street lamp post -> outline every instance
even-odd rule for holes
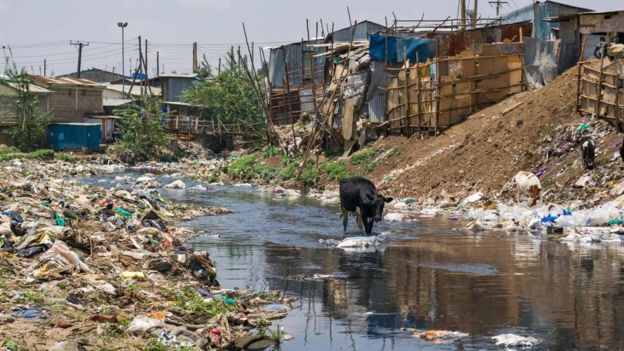
[[[128,23],[126,22],[118,22],[118,27],[120,27],[122,31],[122,97],[125,97],[125,53],[124,49],[125,45],[124,40],[125,42],[124,35],[124,29],[127,27]]]

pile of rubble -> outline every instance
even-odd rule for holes
[[[192,230],[174,226],[177,220],[191,216],[223,213],[224,209],[204,209],[171,202],[153,188],[143,186],[132,190],[114,189],[107,190],[82,185],[66,176],[117,171],[120,167],[103,165],[79,165],[62,162],[44,163],[13,161],[0,167],[0,261],[2,297],[0,301],[0,345],[8,349],[35,350],[66,350],[138,348],[154,345],[155,349],[177,349],[184,345],[201,349],[218,348],[269,347],[275,342],[263,333],[272,319],[283,318],[289,309],[289,300],[280,293],[221,289],[219,285],[215,266],[208,252],[195,250],[183,244],[184,239],[194,235]]]

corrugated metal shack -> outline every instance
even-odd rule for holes
[[[325,75],[325,57],[314,57],[319,53],[327,51],[323,46],[316,46],[322,42],[314,39],[313,41],[305,41],[264,49],[269,51],[268,74],[268,96],[271,121],[277,125],[288,124],[296,122],[302,114],[314,114],[316,103],[315,99],[322,94]]]
[[[89,80],[73,78],[54,78],[39,76],[29,76],[34,84],[54,92],[48,96],[48,105],[52,115],[52,122],[73,122],[80,123],[84,122],[84,118],[89,115],[103,113],[103,98],[102,91],[105,89],[100,85]]]
[[[48,145],[57,150],[77,150],[81,149],[94,150],[98,150],[99,148],[101,137],[101,123],[53,123],[48,126],[47,139]]]
[[[532,31],[522,34],[528,38],[523,40],[525,44],[525,68],[527,72],[527,83],[530,88],[540,87],[551,81],[559,74],[576,64],[580,45],[567,34],[560,33],[560,21],[551,19],[589,11],[590,9],[569,5],[553,1],[544,1],[534,3],[505,15],[501,19],[501,24],[530,23],[532,27]]]
[[[583,59],[586,60],[596,56],[596,49],[600,44],[601,37],[605,43],[624,43],[624,9],[617,11],[580,13],[571,15],[554,17],[546,20],[560,22],[560,36],[563,43],[564,39],[569,46],[576,48],[576,54],[574,58],[578,59],[578,55],[581,45],[584,45]]]

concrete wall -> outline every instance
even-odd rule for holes
[[[53,114],[53,122],[83,122],[85,115],[96,112],[103,112],[102,90],[73,89],[67,90],[56,90],[53,94],[48,96],[50,109]]]

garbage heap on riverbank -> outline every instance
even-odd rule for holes
[[[208,252],[194,250],[182,242],[194,234],[192,230],[178,227],[174,223],[182,218],[223,213],[224,209],[207,209],[173,203],[159,194],[157,190],[138,184],[135,189],[101,189],[87,186],[63,177],[115,171],[115,166],[77,165],[64,162],[36,162],[16,160],[3,164],[0,170],[0,271],[0,346],[13,350],[145,349],[173,350],[186,345],[189,349],[242,348],[250,345],[269,347],[274,341],[263,333],[272,319],[285,317],[289,302],[281,293],[223,289],[219,287],[215,266]]]

